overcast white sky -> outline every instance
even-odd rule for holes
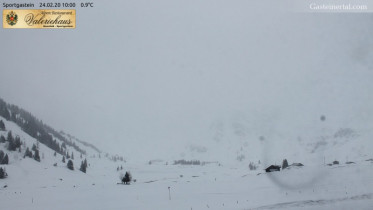
[[[138,153],[140,146],[147,151],[169,144],[182,147],[188,142],[205,141],[207,129],[214,120],[237,113],[261,115],[266,116],[270,113],[275,113],[281,123],[290,127],[325,114],[333,122],[343,124],[372,126],[373,106],[372,15],[368,13],[352,14],[325,14],[284,12],[284,4],[258,1],[177,1],[171,0],[149,1],[124,1],[95,2],[95,9],[77,9],[77,28],[73,30],[8,30],[0,29],[0,97],[29,111],[58,130],[64,130],[82,139],[93,143],[106,150],[121,153]]]

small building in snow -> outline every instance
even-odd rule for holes
[[[267,172],[280,171],[281,167],[277,165],[272,165],[268,167],[264,170]]]
[[[291,165],[291,166],[295,166],[300,167],[305,166],[301,163],[294,163],[292,164]]]

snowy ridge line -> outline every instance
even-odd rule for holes
[[[250,210],[255,210],[274,209],[287,208],[304,207],[309,206],[324,205],[347,201],[352,200],[364,200],[373,199],[373,193],[369,193],[371,194],[365,194],[348,197],[334,199],[322,200],[309,200],[297,201],[280,203],[263,206],[255,208],[250,208]]]
[[[96,151],[96,152],[101,153],[102,151],[92,144],[85,141],[81,140],[74,136],[63,131],[58,132],[62,135],[64,135],[70,138],[70,139],[74,139],[76,141],[82,144],[87,147],[89,147]]]

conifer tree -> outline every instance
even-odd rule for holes
[[[122,180],[123,183],[126,184],[130,184],[131,180],[132,180],[132,176],[131,176],[130,172],[127,171],[125,174],[125,175]]]
[[[0,165],[2,161],[5,155],[5,154],[1,149],[0,152]]]
[[[13,140],[12,132],[10,131],[8,132],[7,141]]]
[[[4,167],[4,170],[1,166],[0,169],[0,179],[3,179],[7,177],[7,173],[6,172]]]
[[[6,141],[5,137],[2,135],[0,137],[0,143],[5,143]]]
[[[0,121],[0,130],[5,131],[6,130],[4,122],[1,120]]]
[[[19,136],[16,136],[14,142],[16,148],[19,148],[22,144]]]
[[[15,142],[13,138],[9,138],[8,143],[8,148],[6,148],[10,151],[15,151],[16,150],[16,146]]]
[[[27,147],[25,152],[24,157],[27,157],[32,158],[32,156],[33,156],[31,151],[30,151],[28,147]]]
[[[62,161],[64,164],[65,162],[65,156],[63,156]]]
[[[72,160],[69,160],[67,164],[67,166],[70,170],[74,170],[74,168]]]
[[[39,162],[40,162],[40,158],[39,151],[38,149],[35,150],[34,159]]]
[[[287,159],[284,159],[282,165],[282,169],[284,169],[288,167],[288,163]]]
[[[87,169],[86,161],[82,161],[81,163],[80,170],[81,171],[85,173],[86,173],[86,167]]]
[[[36,145],[34,143],[31,150],[34,151],[38,150],[37,149]]]
[[[9,163],[9,159],[7,154],[6,153],[3,159],[2,158],[1,164],[4,164],[2,165],[7,164]]]

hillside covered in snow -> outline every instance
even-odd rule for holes
[[[118,161],[124,163],[125,161],[123,157],[118,155],[110,155],[101,151],[95,146],[62,131],[58,132],[38,119],[30,113],[14,105],[11,105],[0,99],[0,162],[3,173],[3,177],[7,180],[13,180],[16,176],[22,177],[29,182],[33,184],[33,180],[28,180],[27,176],[40,176],[40,178],[47,179],[52,174],[58,171],[67,171],[65,173],[69,174],[69,171],[77,171],[75,174],[81,173],[86,174],[90,167],[95,167],[88,161],[91,159],[105,159],[109,162],[114,162]],[[45,172],[48,169],[54,172]]]
[[[116,209],[349,209],[357,207],[361,209],[371,209],[373,197],[373,156],[371,152],[372,144],[369,140],[372,135],[367,130],[355,128],[334,128],[324,125],[317,128],[311,127],[298,130],[298,135],[278,131],[269,136],[263,136],[253,127],[248,118],[233,118],[213,123],[209,131],[211,140],[209,144],[187,146],[177,159],[166,159],[156,156],[148,161],[126,161],[122,156],[105,154],[93,145],[64,132],[57,132],[24,110],[1,100],[0,133],[1,167],[5,176],[0,180],[0,198],[2,205],[10,209],[101,209],[105,208]],[[127,171],[133,174],[130,185],[123,185],[121,179]],[[276,164],[283,168],[279,171],[265,173],[264,168]],[[286,163],[289,167],[284,167],[282,159],[287,159]],[[270,139],[277,137],[277,142]],[[321,118],[321,124],[326,119]],[[297,139],[286,138],[290,136]]]

